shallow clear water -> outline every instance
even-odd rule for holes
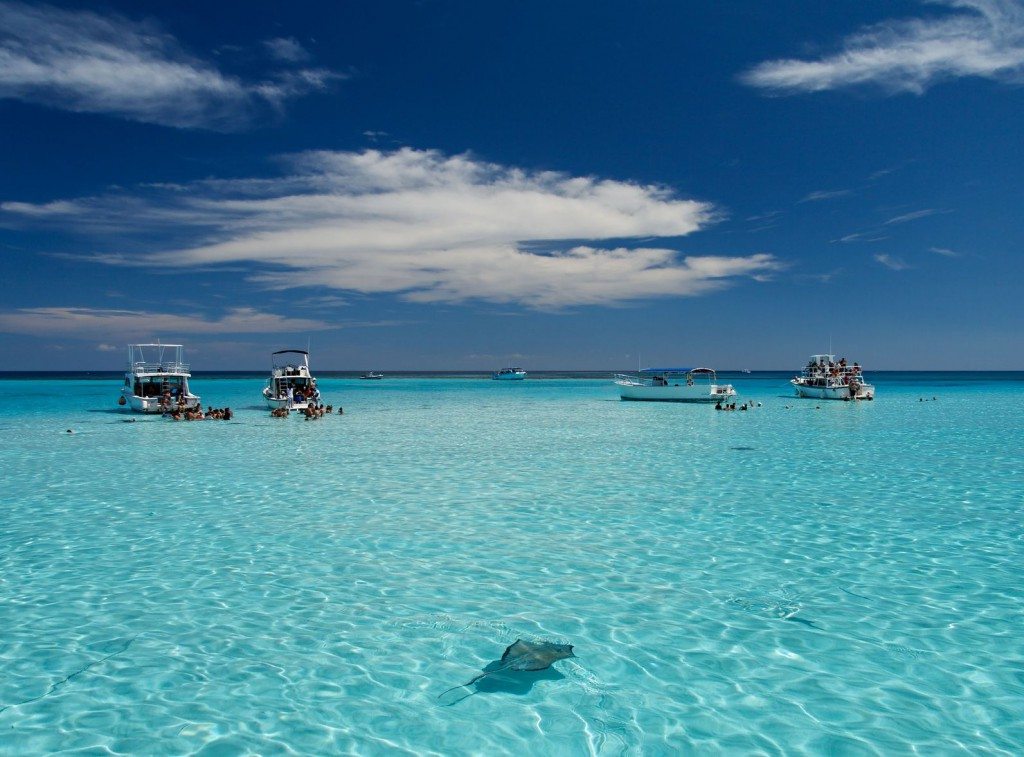
[[[879,400],[854,404],[792,399],[783,375],[734,377],[741,396],[764,403],[750,412],[723,413],[704,406],[620,402],[608,380],[530,380],[518,384],[469,379],[321,380],[324,396],[346,412],[316,422],[271,418],[258,404],[259,378],[194,378],[204,403],[237,409],[236,421],[179,423],[113,411],[120,380],[0,380],[0,470],[0,754],[85,749],[123,753],[355,753],[602,754],[715,753],[860,754],[989,752],[1019,754],[1024,748],[1024,444],[1024,376],[873,375]],[[518,637],[574,644],[577,656],[542,672],[496,675],[440,698],[444,690],[471,679]]]

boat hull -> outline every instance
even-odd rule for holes
[[[737,395],[735,390],[722,388],[695,385],[691,386],[682,385],[658,386],[640,386],[619,384],[620,399],[626,401],[680,402],[681,403],[714,403],[728,401]]]
[[[272,410],[276,409],[285,408],[295,411],[305,411],[309,405],[309,402],[304,400],[300,402],[294,400],[290,402],[287,398],[275,398],[269,395],[265,392],[263,395],[268,408]]]
[[[169,405],[161,403],[161,397],[144,397],[136,396],[129,391],[121,394],[125,399],[127,408],[133,412],[148,414],[162,414],[178,408],[192,410],[200,407],[200,397],[190,394],[185,396],[185,402],[181,404],[174,402]]]
[[[526,373],[516,374],[492,374],[492,379],[499,381],[523,381],[526,377]]]
[[[874,396],[874,386],[867,384],[861,385],[856,392],[852,392],[849,386],[820,387],[794,383],[795,392],[797,397],[804,398],[847,401],[854,399],[863,400],[872,400]]]

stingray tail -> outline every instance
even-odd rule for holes
[[[439,698],[452,691],[462,688],[468,687],[490,674],[490,672],[483,672],[464,684],[453,687],[445,691],[438,695]]]

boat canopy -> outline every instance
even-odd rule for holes
[[[272,353],[272,355],[276,355],[292,353],[307,355],[308,356],[308,352],[304,350],[290,349],[285,349],[287,350],[282,350]]]
[[[663,374],[670,374],[677,373],[681,374],[690,373],[714,373],[713,369],[701,367],[692,368],[680,367],[671,367],[667,368],[655,367],[641,369],[640,373]]]

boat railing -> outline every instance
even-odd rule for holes
[[[131,371],[134,373],[188,373],[190,368],[189,364],[177,362],[136,362],[131,364]]]

